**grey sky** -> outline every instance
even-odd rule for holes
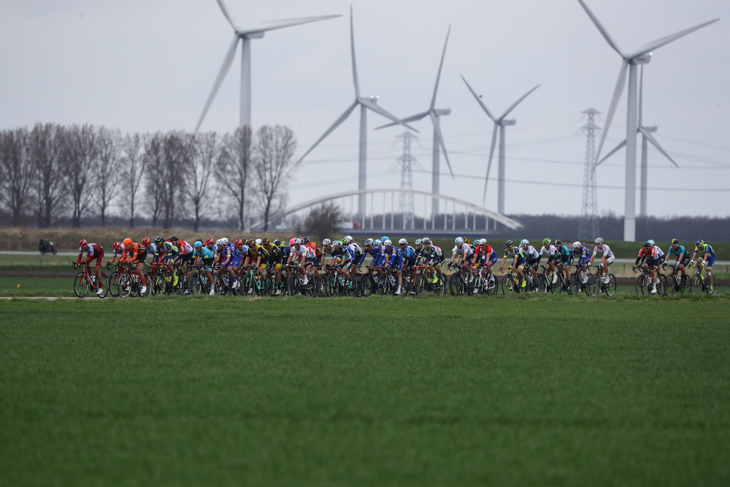
[[[507,212],[577,214],[580,208],[585,140],[577,131],[584,122],[579,113],[590,106],[606,113],[620,67],[620,57],[609,48],[576,0],[420,1],[353,1],[357,59],[362,95],[379,94],[381,106],[401,118],[427,109],[447,28],[453,26],[436,107],[452,109],[452,115],[442,118],[442,129],[455,173],[472,178],[442,176],[442,192],[480,204],[492,125],[458,76],[463,74],[493,112],[500,112],[536,84],[543,85],[513,112],[518,124],[507,129]],[[0,129],[45,122],[102,124],[128,131],[193,130],[233,34],[214,0],[126,0],[122,2],[29,0],[0,2]],[[644,123],[658,125],[657,139],[682,167],[677,170],[654,149],[650,149],[649,212],[658,216],[680,214],[727,215],[730,191],[704,191],[730,188],[730,93],[728,89],[730,58],[730,1],[716,0],[586,0],[623,50],[632,50],[661,37],[717,17],[723,20],[658,50],[645,70]],[[329,0],[250,2],[226,0],[233,16],[243,28],[266,20],[336,13],[342,18],[278,30],[252,42],[253,124],[287,124],[295,130],[301,155],[352,102],[354,94],[350,64],[348,2]],[[359,117],[357,112],[309,155],[291,188],[290,203],[356,188]],[[369,113],[369,188],[399,187],[399,172],[387,172],[402,149],[394,142],[402,127],[373,131],[388,120]],[[201,130],[231,131],[238,124],[240,49],[236,61],[210,110]],[[624,186],[623,151],[599,169],[599,210],[623,214],[623,189],[601,188]],[[422,147],[414,146],[420,165],[430,172],[432,128],[428,119],[416,123]],[[605,146],[607,151],[625,137],[625,92]],[[414,176],[416,189],[430,189],[430,173]],[[491,179],[487,207],[496,209],[496,179]],[[523,181],[559,183],[565,186],[530,185]],[[688,188],[694,191],[669,191],[664,188]]]

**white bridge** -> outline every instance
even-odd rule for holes
[[[362,194],[366,197],[365,214],[360,217],[360,231],[386,229],[448,231],[456,230],[489,231],[491,222],[493,230],[498,223],[509,229],[514,230],[523,228],[519,222],[493,211],[457,198],[423,191],[394,189],[369,189],[364,190],[344,192],[316,198],[286,209],[285,214],[290,215],[314,206],[336,200],[345,213],[348,200],[351,214],[356,214],[357,200]],[[418,207],[417,203],[422,197],[423,203],[423,215],[429,215],[430,202],[436,199],[443,202],[443,210],[438,215],[431,213],[429,218],[403,214],[397,211],[381,211],[376,216],[375,206],[390,208],[397,208],[396,195],[412,195],[414,207]],[[399,225],[395,225],[395,219],[399,219]]]

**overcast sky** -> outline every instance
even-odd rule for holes
[[[480,205],[493,126],[460,79],[462,74],[496,115],[534,86],[542,85],[512,113],[518,124],[507,129],[507,213],[580,213],[585,148],[581,112],[590,107],[606,113],[622,61],[598,32],[576,0],[477,0],[473,1],[355,0],[353,4],[357,61],[362,95],[379,95],[379,105],[401,118],[427,110],[448,26],[452,27],[436,106],[453,110],[441,123],[456,179],[442,175],[442,192]],[[7,0],[0,2],[0,129],[6,129],[40,122],[101,124],[126,131],[193,130],[231,40],[232,30],[214,0],[126,0],[122,2],[71,0]],[[586,0],[622,49],[632,51],[653,40],[718,17],[723,20],[657,50],[645,70],[644,125],[658,125],[657,139],[682,168],[676,169],[652,147],[649,153],[649,212],[653,215],[727,215],[730,202],[730,28],[730,2],[724,0]],[[286,124],[295,131],[300,155],[326,130],[354,99],[349,44],[349,3],[335,0],[226,0],[233,17],[243,29],[273,19],[342,13],[340,18],[273,31],[252,42],[253,125]],[[290,188],[290,204],[322,195],[357,189],[357,149],[360,117],[357,111],[306,158]],[[372,113],[368,114],[368,188],[399,188],[401,173],[389,170],[402,151],[395,138],[403,127],[373,131],[388,120]],[[236,61],[200,129],[227,132],[236,127],[239,117],[240,47]],[[598,211],[624,214],[624,151],[599,167]],[[414,174],[415,189],[430,190],[432,128],[427,118],[413,125],[421,132],[413,153],[426,172]],[[625,92],[606,142],[608,151],[625,137],[626,100]],[[496,210],[496,157],[485,206]]]

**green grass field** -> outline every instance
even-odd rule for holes
[[[677,486],[730,484],[730,331],[727,298],[676,300],[599,300],[546,298],[473,300],[445,297],[441,299],[224,299],[218,298],[67,301],[0,301],[0,485],[153,485],[157,486],[242,485],[474,485]]]
[[[73,278],[38,278],[16,277],[0,277],[0,296],[22,297],[39,296],[73,296]]]

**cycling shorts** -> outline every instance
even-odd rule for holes
[[[584,270],[587,265],[588,259],[584,257],[581,257],[576,264],[576,267]]]
[[[203,270],[208,271],[212,271],[213,264],[214,262],[214,258],[212,257],[208,257],[210,258],[202,258],[201,260],[203,264]]]
[[[100,268],[103,262],[104,255],[104,251],[100,250],[96,255],[91,256],[91,259],[89,259],[89,262],[96,260],[95,268]]]
[[[147,252],[145,251],[139,251],[137,255],[137,261],[142,263],[144,264],[146,260],[147,256]]]
[[[490,266],[492,266],[497,262],[498,258],[496,253],[494,252],[489,255],[489,262]]]
[[[650,269],[656,269],[659,267],[660,263],[660,259],[658,258],[654,258],[647,261],[649,270]]]
[[[706,261],[705,259],[705,267],[708,269],[712,269],[714,263],[716,258],[715,255],[711,255]]]
[[[538,260],[539,259],[533,258],[528,258],[526,261],[526,267],[532,267],[537,264]]]
[[[415,266],[417,258],[415,257],[407,259],[405,259],[403,261],[403,266],[407,268]]]
[[[399,259],[394,259],[389,262],[388,267],[395,270],[401,271],[403,268],[403,259],[401,258]]]
[[[180,260],[178,261],[182,264],[191,264],[193,261],[193,252],[190,252],[186,254],[179,254]]]
[[[556,257],[551,255],[548,258],[547,264],[548,266],[554,262],[557,264],[558,263],[560,263],[560,257]]]
[[[471,263],[474,261],[475,254],[472,253],[472,254],[467,257],[464,258],[463,262],[464,264]]]
[[[568,267],[570,267],[573,265],[573,261],[574,259],[572,255],[568,255],[570,256],[562,256],[562,264],[563,264]]]
[[[690,256],[685,254],[679,258],[678,259],[675,265],[677,267],[681,265],[687,266],[689,264],[690,260]]]
[[[340,264],[341,268],[345,269],[349,269],[351,266],[353,262],[353,260],[352,259],[349,259],[345,260]]]

